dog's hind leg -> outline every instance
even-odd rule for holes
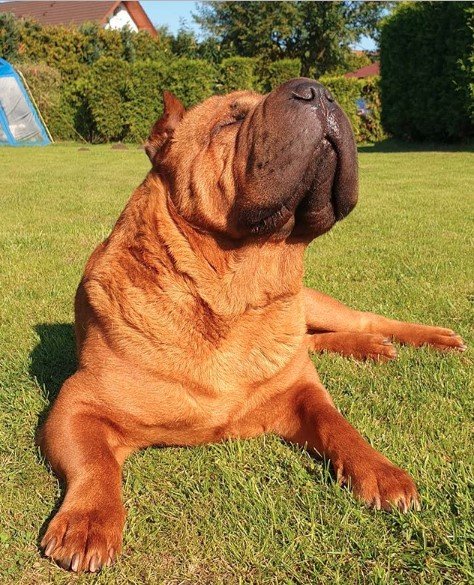
[[[367,359],[372,359],[378,361],[386,361],[396,359],[397,353],[390,339],[380,334],[372,334],[356,332],[330,332],[326,333],[306,334],[306,341],[309,351],[314,352],[320,352],[329,351],[362,360]]]
[[[108,420],[106,414],[81,398],[97,384],[97,379],[80,371],[65,382],[44,426],[40,431],[39,442],[42,450],[56,473],[66,481],[66,494],[59,510],[50,523],[41,543],[45,553],[65,569],[95,572],[105,565],[111,564],[116,554],[120,552],[125,514],[121,496],[121,468],[124,458],[132,451],[124,445],[118,425]]]
[[[380,336],[406,344],[418,347],[427,344],[442,350],[449,349],[456,349],[462,351],[466,348],[461,337],[450,329],[413,323],[403,322],[372,313],[354,310],[325,294],[305,287],[304,291],[305,313],[308,332],[347,332],[362,333]],[[368,339],[362,337],[358,339],[364,344]],[[335,341],[328,338],[325,340],[329,342]],[[322,345],[325,339],[318,340]],[[329,347],[322,347],[322,349],[332,349]],[[377,342],[375,338],[371,341]]]

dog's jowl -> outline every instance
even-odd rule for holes
[[[405,323],[349,308],[323,294],[302,287],[304,247],[351,212],[357,201],[358,186],[356,148],[349,121],[330,93],[316,81],[298,77],[263,96],[249,91],[214,97],[187,111],[175,96],[165,92],[163,117],[155,123],[145,149],[153,166],[126,206],[109,237],[91,254],[78,289],[75,302],[78,371],[65,382],[39,436],[41,448],[54,469],[66,482],[67,490],[60,509],[50,523],[42,542],[45,554],[72,571],[96,571],[112,562],[120,551],[125,514],[121,496],[121,465],[131,452],[152,445],[194,445],[273,432],[330,460],[339,481],[349,483],[357,498],[378,509],[418,507],[418,493],[410,476],[372,448],[339,413],[318,377],[307,351],[330,350],[360,358],[393,359],[396,355],[392,340],[410,344],[463,349],[462,340],[448,329]]]

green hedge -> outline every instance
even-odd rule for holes
[[[471,2],[417,2],[402,4],[386,22],[382,29],[381,42],[382,105],[382,120],[386,129],[395,136],[407,139],[462,139],[473,132],[472,116],[474,83],[472,83],[474,70],[473,43],[474,7]]]
[[[25,64],[18,67],[18,69],[23,76],[27,83],[30,91],[45,121],[52,136],[65,140],[70,140],[78,138],[73,117],[73,110],[64,98],[63,86],[61,74],[57,69],[48,66],[44,64]]]
[[[0,56],[17,64],[23,62],[39,62],[57,68],[62,74],[63,78],[77,79],[83,74],[86,68],[102,58],[122,59],[128,62],[163,59],[172,56],[168,38],[159,36],[151,37],[145,30],[135,33],[126,29],[121,31],[101,28],[97,23],[86,23],[79,27],[57,26],[43,26],[34,20],[26,19],[16,19],[10,14],[1,12],[0,3]]]
[[[267,92],[289,79],[299,76],[301,65],[299,60],[284,59],[270,64],[253,58],[232,57],[223,60],[219,66],[204,60],[177,57],[171,54],[166,42],[142,32],[104,30],[92,23],[76,28],[53,26],[42,26],[32,21],[16,20],[9,15],[0,14],[0,54],[9,58],[24,74],[53,137],[57,140],[83,139],[92,142],[123,141],[144,142],[153,123],[162,113],[162,90],[166,89],[175,93],[188,108],[215,93],[225,93],[239,89]],[[323,79],[347,113],[359,141],[376,140],[382,137],[379,116],[379,100],[378,81],[349,79],[338,76]],[[357,114],[356,100],[363,96],[372,114],[364,118]]]
[[[297,59],[283,59],[272,63],[263,65],[262,65],[259,72],[263,91],[268,92],[290,79],[300,76],[301,62]]]
[[[138,62],[133,64],[132,69],[127,88],[127,118],[125,131],[127,140],[138,142],[144,142],[148,135],[152,124],[162,115],[162,92],[166,85],[166,66],[161,62]]]
[[[259,87],[258,79],[256,74],[257,62],[255,58],[241,57],[231,57],[223,60],[220,66],[220,85],[219,90],[223,93],[227,93],[236,90],[251,90],[258,91]]]
[[[180,58],[172,60],[167,66],[164,81],[164,88],[172,92],[188,107],[197,103],[212,95],[215,91],[217,72],[214,66],[210,63],[206,61],[197,59]]]
[[[91,132],[95,140],[104,141],[119,141],[124,139],[128,112],[125,106],[127,100],[128,81],[131,74],[131,65],[124,60],[101,57],[92,67],[84,79],[84,84],[82,90],[94,125]]]
[[[87,140],[93,142],[123,141],[144,142],[153,123],[162,114],[162,90],[168,89],[177,95],[187,107],[203,100],[213,94],[216,73],[212,65],[204,61],[184,59],[176,59],[168,64],[153,61],[129,63],[121,59],[102,57],[91,66],[84,75],[70,83],[65,84],[65,100],[74,111],[73,119],[76,130]],[[65,138],[62,132],[53,136],[59,139]]]
[[[162,94],[163,88],[171,91],[182,100],[186,106],[191,106],[203,100],[213,94],[216,72],[213,66],[206,61],[183,59],[176,59],[168,64],[161,61],[149,62],[136,62],[131,65],[126,93],[125,102],[123,106],[127,116],[124,126],[123,138],[128,141],[143,142],[148,136],[151,126],[162,113]]]
[[[95,63],[78,79],[61,81],[61,73],[46,65],[21,65],[20,70],[24,73],[33,94],[54,138],[58,140],[71,140],[80,136],[91,142],[123,141],[144,142],[153,123],[162,114],[162,90],[167,89],[175,93],[187,107],[199,102],[219,90],[224,91],[248,87],[251,80],[254,89],[258,90],[258,84],[263,85],[262,81],[255,77],[244,77],[240,84],[234,70],[228,77],[221,77],[211,64],[200,60],[177,59],[167,64],[163,62],[142,62],[128,63],[120,59],[102,57]],[[377,141],[384,137],[380,121],[380,98],[378,78],[360,79],[339,77],[321,77],[321,82],[329,88],[348,115],[358,142]],[[356,101],[360,98],[364,99],[371,115],[359,116]],[[289,79],[284,76],[281,81]]]

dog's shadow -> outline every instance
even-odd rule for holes
[[[73,374],[76,368],[76,361],[74,328],[71,323],[63,323],[45,324],[35,325],[35,330],[39,337],[39,341],[31,353],[30,358],[30,375],[36,380],[42,391],[46,404],[38,419],[38,429],[44,421],[64,381]]]
[[[39,341],[32,351],[30,357],[30,375],[37,383],[41,389],[46,405],[39,414],[36,430],[36,435],[44,422],[55,400],[64,381],[76,371],[76,359],[74,329],[72,323],[58,323],[50,324],[42,323],[35,326],[35,330],[39,337]],[[50,521],[61,505],[64,495],[64,486],[61,486],[61,495],[40,529],[37,542],[38,547]]]

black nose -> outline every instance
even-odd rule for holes
[[[300,82],[291,89],[291,95],[294,99],[309,102],[325,101],[326,102],[333,102],[334,99],[329,91],[321,84],[312,80],[304,81]]]

